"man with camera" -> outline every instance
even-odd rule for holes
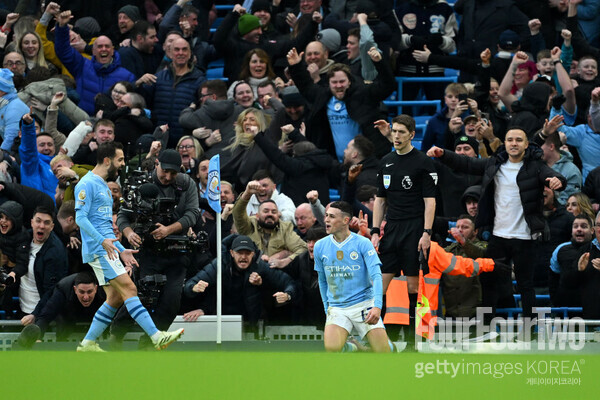
[[[186,268],[190,263],[190,255],[181,250],[189,243],[189,238],[185,235],[190,228],[196,224],[199,214],[198,196],[195,184],[189,176],[180,172],[182,162],[179,153],[172,149],[165,149],[159,156],[149,182],[142,185],[144,189],[148,188],[153,190],[140,190],[143,202],[149,202],[155,205],[150,216],[135,209],[129,210],[125,207],[121,207],[117,220],[117,225],[132,247],[139,248],[140,274],[140,281],[150,284],[153,310],[151,315],[158,329],[165,330],[171,325],[179,309]],[[112,330],[118,338],[121,332],[118,328],[121,318],[117,318]],[[140,220],[153,222],[150,228],[147,223],[140,224]],[[168,208],[170,212],[162,212]],[[141,297],[147,297],[144,292]]]

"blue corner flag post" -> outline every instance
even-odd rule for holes
[[[217,246],[217,305],[217,344],[220,345],[222,337],[222,274],[221,265],[222,261],[221,242],[221,206],[220,197],[221,191],[220,186],[221,182],[220,177],[220,158],[218,154],[209,159],[209,169],[207,182],[208,202],[210,206],[216,213],[216,220],[217,236],[216,240]]]

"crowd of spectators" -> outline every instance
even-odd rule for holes
[[[218,16],[214,1],[182,0],[52,2],[0,1],[0,249],[2,253],[0,291],[1,318],[18,319],[38,337],[55,319],[62,335],[64,322],[89,322],[105,296],[80,256],[81,237],[75,219],[74,185],[96,165],[98,145],[113,141],[122,143],[127,166],[110,185],[116,235],[126,248],[144,247],[144,239],[130,229],[121,231],[117,220],[126,180],[137,169],[157,173],[159,183],[199,205],[176,230],[157,228],[163,239],[174,233],[199,237],[206,233],[207,247],[181,255],[186,270],[183,291],[179,280],[171,301],[188,322],[215,312],[216,254],[223,253],[224,312],[239,314],[253,327],[260,318],[272,323],[325,324],[313,257],[314,243],[325,236],[324,216],[332,188],[355,209],[351,229],[371,239],[371,228],[385,238],[385,214],[381,226],[372,226],[378,188],[382,185],[382,159],[396,147],[389,124],[396,111],[382,104],[398,88],[394,77],[443,77],[446,69],[460,70],[456,83],[414,82],[405,85],[402,100],[441,100],[441,110],[405,106],[403,120],[429,115],[424,134],[411,143],[425,154],[430,148],[446,151],[443,158],[432,161],[435,169],[435,217],[430,238],[454,254],[475,258],[485,256],[488,242],[493,238],[495,205],[504,182],[488,170],[510,158],[514,137],[506,134],[518,129],[526,134],[525,167],[517,181],[526,215],[541,216],[529,225],[527,265],[533,270],[535,294],[550,294],[549,305],[583,307],[584,317],[600,319],[600,222],[597,217],[600,201],[600,2],[593,0],[459,0],[452,5],[443,0],[337,0],[251,0],[231,6],[214,33],[209,30]],[[495,306],[515,306],[513,285],[489,284],[499,277],[490,273],[479,278],[443,277],[442,292],[447,317],[471,316],[493,290]],[[208,159],[220,154],[222,211],[219,221],[207,201]],[[546,184],[544,192],[529,191],[521,179],[544,175],[564,177],[564,186]],[[206,79],[217,60],[223,61],[222,78]],[[216,243],[216,224],[221,224],[224,241]],[[495,259],[504,250],[492,241]],[[475,170],[487,160],[484,177]],[[524,271],[515,265],[517,280]],[[524,302],[535,302],[529,291]]]

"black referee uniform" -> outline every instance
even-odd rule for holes
[[[418,243],[423,233],[425,205],[423,198],[435,198],[437,181],[437,174],[433,161],[423,153],[414,148],[407,153],[402,155],[392,152],[386,155],[381,161],[377,179],[378,192],[377,197],[386,198],[387,209],[385,230],[379,245],[380,258],[382,262],[382,273],[391,273],[398,275],[402,269],[405,276],[418,276],[419,265],[418,256]]]

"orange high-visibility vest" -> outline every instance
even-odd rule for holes
[[[410,321],[409,316],[409,301],[407,285],[407,276],[402,275],[398,277],[394,277],[390,283],[386,292],[386,312],[384,318],[384,324],[388,324],[409,325]]]
[[[446,251],[435,242],[432,241],[429,251],[428,265],[430,270],[428,274],[424,276],[421,269],[419,276],[419,286],[416,319],[416,333],[427,339],[433,339],[435,327],[437,324],[437,316],[439,285],[442,274],[457,275],[461,275],[469,277],[473,277],[478,275],[482,272],[491,272],[494,268],[494,260],[487,258],[478,258],[474,260],[470,258],[454,255]]]

